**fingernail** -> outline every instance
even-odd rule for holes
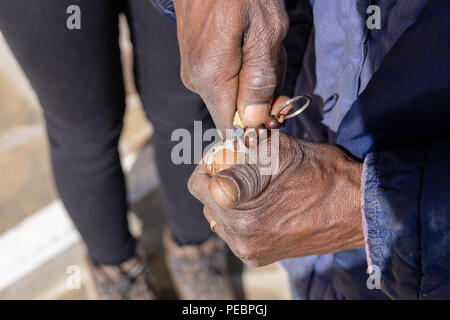
[[[218,205],[224,208],[228,208],[232,206],[238,200],[238,196],[239,197],[237,188],[235,184],[232,180],[226,178],[216,177],[209,183],[209,190],[212,197]]]
[[[256,126],[262,123],[264,123],[269,111],[269,104],[256,104],[254,105],[250,105],[245,108],[244,113],[244,120],[243,118],[244,123],[248,126]]]

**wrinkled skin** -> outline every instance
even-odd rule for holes
[[[212,177],[207,174],[203,165],[198,166],[188,182],[190,192],[205,205],[204,214],[208,221],[214,220],[217,224],[215,230],[228,244],[237,257],[252,266],[262,266],[286,258],[328,253],[363,247],[362,215],[360,206],[361,164],[347,156],[337,147],[306,142],[280,133],[280,160],[278,169],[271,175],[260,175],[259,165],[237,165],[221,172]]]
[[[287,31],[289,22],[284,6],[284,0],[226,0],[174,0],[177,17],[177,29],[181,59],[181,77],[186,87],[200,95],[205,102],[218,129],[223,130],[231,128],[236,108],[238,109],[241,119],[246,126],[255,127],[263,123],[269,112],[276,89],[280,87],[284,77],[285,57],[281,45]]]
[[[236,255],[249,265],[260,266],[285,258],[327,253],[363,247],[364,243],[360,202],[361,164],[348,157],[337,147],[306,142],[280,133],[279,166],[271,175],[260,175],[259,165],[237,165],[210,177],[204,165],[199,164],[188,183],[190,192],[205,205],[204,215],[209,221],[216,220],[215,231],[225,240]],[[203,98],[219,130],[231,128],[236,108],[245,126],[256,127],[264,122],[269,112],[274,113],[282,98],[275,99],[283,81],[285,61],[281,45],[288,28],[288,20],[283,0],[174,0],[175,5],[181,60],[181,76],[184,84]]]

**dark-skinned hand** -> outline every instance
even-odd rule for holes
[[[190,179],[188,185],[190,192],[204,204],[204,213],[207,220],[216,222],[215,230],[219,236],[225,240],[236,256],[251,266],[262,266],[285,258],[330,253],[364,246],[360,193],[362,164],[348,157],[341,149],[334,146],[307,142],[279,132],[279,164],[270,175],[261,175],[260,164],[238,164],[211,177],[206,173],[204,164],[199,164]],[[271,143],[271,138],[262,143]]]
[[[186,87],[200,95],[206,104],[218,129],[222,132],[232,127],[234,114],[238,109],[241,120],[247,127],[256,127],[264,122],[268,114],[276,91],[284,80],[285,54],[281,45],[287,31],[289,23],[283,0],[174,0],[177,19],[177,31],[180,49],[181,63],[181,77]]]

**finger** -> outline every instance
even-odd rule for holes
[[[237,105],[240,117],[245,126],[252,127],[256,127],[263,123],[269,113],[275,91],[279,82],[280,54],[281,43],[284,37],[283,31],[278,33],[260,28],[259,24],[256,22],[250,25],[242,50],[243,54],[242,59],[242,66],[239,75],[239,88],[237,101]]]
[[[205,103],[217,129],[222,138],[226,136],[226,131],[232,128],[233,124],[234,115],[236,111],[236,100],[238,84],[238,77],[233,77],[226,82],[222,82],[215,87],[205,90],[199,90],[198,92]]]
[[[239,75],[239,87],[237,103],[238,111],[241,119],[245,126],[252,127],[257,127],[264,122],[269,112],[273,97],[277,84],[277,65],[271,60],[279,58],[270,57],[268,53],[262,54],[259,56],[254,57],[255,53],[248,49],[244,55],[242,68]]]
[[[281,93],[284,87],[285,78],[287,70],[287,54],[285,49],[283,45],[280,50],[279,61],[277,73],[277,86],[275,90],[275,96],[277,96],[281,95]]]
[[[261,174],[261,172],[258,166],[248,164],[246,165],[237,165],[222,171],[212,177],[209,183],[209,188],[212,199],[222,208],[229,208],[237,206],[253,199],[263,191],[270,181],[270,176]]]
[[[211,180],[210,176],[206,170],[206,166],[202,163],[196,167],[188,182],[188,188],[191,194],[206,206],[207,206],[214,210],[219,210],[219,207],[215,201],[211,198],[208,187]]]
[[[275,115],[283,104],[290,99],[289,97],[285,96],[278,96],[274,101],[272,105],[271,112],[272,115]],[[292,110],[292,104],[288,106],[281,111],[281,114],[286,115]]]
[[[205,217],[205,218],[208,222],[210,225],[212,221],[215,221],[213,217],[212,217],[210,212],[208,208],[205,205],[203,208],[203,213]]]
[[[243,30],[247,27],[241,3],[232,1],[224,3],[220,7],[224,10],[218,10],[214,1],[198,1],[193,5],[189,5],[190,17],[196,17],[185,21],[186,27],[178,27],[184,31],[180,39],[181,53],[181,76],[184,83],[195,92],[199,94],[205,103],[220,133],[224,136],[226,129],[231,129],[236,108],[239,82],[239,73],[241,66],[242,53],[241,46]],[[195,12],[204,11],[209,7],[209,15],[200,15]],[[235,17],[234,23],[230,23],[229,16]],[[197,8],[200,4],[203,8]]]
[[[231,179],[226,179],[222,177],[215,177],[210,180],[209,186],[209,191],[211,196],[218,205],[223,208],[229,208],[238,201],[239,197],[239,192],[237,184]]]
[[[212,212],[211,214],[211,210],[208,209],[208,207],[204,206],[203,213],[210,226],[213,221],[217,224],[215,224],[213,232],[214,232],[220,237],[225,240],[225,235],[223,231],[224,231],[223,223],[221,219],[217,215],[214,219]]]

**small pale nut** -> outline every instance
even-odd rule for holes
[[[243,145],[243,141],[241,140],[234,141],[230,140],[226,140],[226,141],[215,144],[208,152],[205,156],[203,160],[206,166],[207,171],[209,175],[213,176],[219,172],[226,169],[231,167],[239,163],[243,163],[243,157],[245,157],[245,149]]]

